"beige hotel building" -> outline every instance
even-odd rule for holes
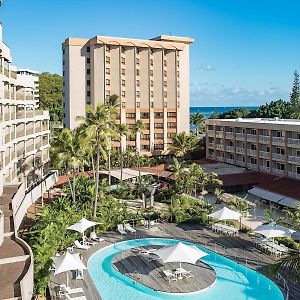
[[[123,146],[136,148],[144,154],[159,153],[165,153],[173,135],[180,132],[189,132],[189,45],[194,41],[189,38],[163,35],[149,40],[143,40],[98,36],[89,39],[71,38],[66,39],[62,46],[63,54],[64,96],[64,126],[72,129],[77,126],[76,116],[85,115],[87,103],[94,106],[105,101],[110,95],[117,94],[120,98],[121,105],[118,122],[127,124],[129,128],[134,126],[136,120],[142,119],[145,128],[136,136],[123,137]],[[118,148],[120,143],[115,141],[113,147]]]
[[[206,156],[207,158],[255,170],[292,178],[300,179],[300,120],[263,119],[240,119],[216,119],[206,120]]]

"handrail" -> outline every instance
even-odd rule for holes
[[[289,300],[289,287],[287,282],[283,276],[278,272],[276,276],[276,277],[278,281],[279,284],[281,280],[283,283],[283,288],[286,294],[286,298],[284,299]]]

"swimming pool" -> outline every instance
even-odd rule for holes
[[[139,299],[144,300],[167,299],[202,300],[275,300],[283,300],[284,298],[278,286],[266,277],[256,272],[237,263],[200,246],[195,245],[200,249],[208,253],[209,255],[201,259],[205,263],[211,266],[216,271],[216,281],[210,288],[189,294],[169,294],[156,291],[141,284],[122,274],[113,268],[112,263],[113,257],[122,251],[139,246],[156,245],[171,245],[179,242],[180,240],[160,238],[145,238],[120,242],[101,249],[91,256],[88,262],[88,271],[97,289],[103,300],[132,300]],[[184,243],[194,245],[185,241]]]

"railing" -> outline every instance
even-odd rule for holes
[[[226,137],[228,137],[233,138],[234,136],[234,132],[226,132]]]
[[[212,130],[207,130],[207,134],[210,136],[214,136],[214,131]]]
[[[285,299],[288,300],[289,300],[289,287],[284,277],[279,273],[277,273],[276,278],[278,282],[278,284],[282,284],[283,289],[286,295]]]
[[[216,137],[222,138],[224,133],[223,131],[216,131]]]
[[[208,154],[207,157],[211,159],[215,158],[214,157],[212,154]]]
[[[214,148],[214,143],[210,143],[208,144],[209,148]]]
[[[259,155],[260,157],[269,158],[270,153],[265,151],[259,151]]]
[[[9,77],[9,70],[5,68],[4,69],[4,75],[8,77]]]
[[[259,169],[264,172],[270,172],[270,168],[265,166],[259,166]]]
[[[253,134],[247,134],[247,140],[256,140],[256,138],[257,136]]]
[[[243,133],[236,133],[236,139],[243,140],[245,139],[245,134]]]
[[[234,151],[234,147],[232,146],[226,146],[226,150],[233,152]]]
[[[272,158],[278,160],[282,161],[285,160],[285,155],[274,153],[272,154]]]
[[[15,79],[17,79],[17,73],[13,71],[11,71],[11,77]]]
[[[250,169],[257,170],[258,167],[257,164],[247,163],[247,167]]]
[[[287,142],[288,140],[288,144],[293,145],[300,145],[300,139],[298,139],[288,138]]]
[[[273,171],[272,172],[277,175],[284,176],[284,171],[282,170],[277,169],[273,169]]]
[[[247,154],[254,155],[258,154],[257,153],[257,150],[249,149],[247,149]]]
[[[230,164],[234,164],[234,159],[232,159],[226,158],[226,162]]]
[[[288,177],[290,177],[296,179],[300,179],[300,174],[298,174],[294,172],[288,172]]]
[[[259,135],[259,141],[262,142],[269,142],[270,141],[270,137],[269,136]]]
[[[220,162],[224,162],[224,157],[217,156],[216,159],[216,160]]]
[[[284,137],[272,137],[272,141],[276,143],[283,144],[284,142]]]
[[[224,150],[224,145],[222,144],[216,144],[216,149],[219,150]]]
[[[240,166],[246,166],[246,162],[240,161],[241,160],[236,160],[236,164]]]
[[[240,147],[236,147],[236,152],[239,153],[244,153],[244,148]]]

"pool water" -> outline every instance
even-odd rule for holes
[[[88,262],[88,271],[100,295],[103,300],[152,300],[157,299],[216,300],[283,300],[284,298],[280,290],[276,284],[263,275],[202,247],[196,245],[200,249],[209,254],[209,255],[201,259],[205,263],[211,266],[216,271],[216,281],[210,288],[197,292],[186,294],[170,294],[156,291],[141,284],[122,274],[113,268],[112,263],[113,257],[122,251],[135,247],[151,245],[170,245],[178,243],[180,240],[159,238],[145,238],[120,242],[101,249],[91,256]],[[183,242],[190,245],[195,245],[188,242]]]

